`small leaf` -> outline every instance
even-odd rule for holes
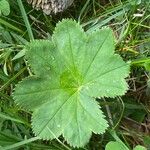
[[[105,150],[130,150],[126,148],[122,143],[115,141],[111,141],[106,145]]]
[[[24,56],[25,54],[25,49],[24,49],[20,51],[13,57],[14,58],[11,60],[15,60],[20,58]]]
[[[140,145],[138,145],[132,150],[148,150],[146,148]]]
[[[58,23],[52,37],[52,41],[46,40],[37,40],[33,41],[26,46],[26,57],[35,75],[25,79],[16,86],[14,94],[15,102],[22,107],[33,111],[32,120],[33,133],[43,139],[53,139],[62,135],[63,135],[67,142],[74,147],[83,147],[89,140],[92,134],[92,132],[98,134],[103,134],[107,128],[108,124],[98,104],[95,100],[95,97],[113,97],[124,94],[128,88],[127,84],[124,78],[128,76],[129,70],[129,65],[124,62],[120,56],[114,53],[114,38],[112,32],[109,28],[98,30],[90,34],[85,33],[79,24],[74,21],[66,19]]]
[[[3,14],[5,16],[9,15],[10,11],[10,7],[8,1],[6,0],[0,0],[0,15]]]

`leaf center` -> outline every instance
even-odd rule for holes
[[[83,78],[81,74],[78,70],[77,68],[73,68],[73,69],[68,70],[70,69],[64,71],[61,75],[60,78],[60,84],[61,88],[66,89],[74,89],[78,90],[78,89],[82,84]]]

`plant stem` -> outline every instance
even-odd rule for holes
[[[22,0],[17,0],[19,7],[21,11],[22,16],[26,26],[30,40],[34,40],[34,38],[31,28],[28,18],[23,5]]]
[[[19,147],[26,144],[30,143],[39,139],[39,137],[35,137],[28,139],[17,143],[12,145],[1,148],[0,149],[1,150],[11,150],[15,148]]]
[[[23,68],[15,75],[7,82],[0,88],[0,92],[4,90],[6,87],[7,89],[7,86],[11,83],[20,75],[28,68],[26,67]]]
[[[122,144],[125,149],[125,150],[129,150],[129,149],[122,141],[117,135],[115,130],[110,130],[109,132],[116,141]]]
[[[110,130],[109,130],[109,132],[114,139],[118,142],[120,142],[123,146],[125,148],[125,150],[129,150],[128,147],[122,141],[118,136],[116,133],[115,129],[118,124],[117,122],[117,125],[115,125],[115,127]],[[109,118],[110,123],[112,126],[114,126],[113,119],[112,119],[112,116],[110,112],[110,110],[108,105],[106,105],[106,110]],[[105,99],[103,99],[106,102]],[[123,105],[124,106],[124,105]],[[122,116],[122,115],[121,115]],[[120,120],[120,119],[119,119]],[[120,121],[119,121],[120,122]]]

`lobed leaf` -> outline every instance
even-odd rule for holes
[[[108,124],[99,105],[95,100],[95,97],[113,97],[124,94],[128,88],[127,84],[124,78],[128,76],[129,70],[129,65],[123,61],[121,57],[114,53],[114,39],[112,31],[108,28],[101,29],[90,34],[85,33],[79,24],[71,20],[67,19],[58,23],[52,37],[52,41],[44,40],[36,40],[29,43],[26,47],[26,58],[31,66],[35,75],[25,79],[16,86],[14,94],[15,102],[22,107],[33,111],[32,120],[32,126],[34,134],[44,139],[53,139],[63,135],[67,142],[74,147],[83,147],[89,140],[92,134],[92,132],[96,134],[103,134],[107,128]]]

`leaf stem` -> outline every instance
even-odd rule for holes
[[[124,143],[123,141],[122,143],[122,141],[117,135],[115,130],[109,130],[109,132],[116,141],[119,142],[124,146],[125,150],[129,150],[129,149]]]
[[[113,130],[115,130],[115,129],[119,124],[123,116],[125,107],[124,104],[123,99],[122,101],[121,97],[118,97],[118,101],[119,99],[122,105],[122,112],[121,110],[120,116],[117,122],[113,127]]]
[[[111,116],[110,110],[108,105],[106,105],[106,109],[107,113],[110,123],[111,124],[113,128],[110,130],[109,131],[109,132],[116,141],[119,142],[124,146],[125,150],[130,150],[128,148],[122,141],[118,136],[116,133],[116,130],[115,132],[113,125],[114,127],[114,124],[112,118],[112,114]],[[116,126],[115,124],[115,128],[118,124],[118,122]],[[104,101],[106,100],[104,99],[103,99]],[[122,116],[122,115],[121,114],[121,116]],[[119,118],[119,120],[120,120],[120,119]]]

